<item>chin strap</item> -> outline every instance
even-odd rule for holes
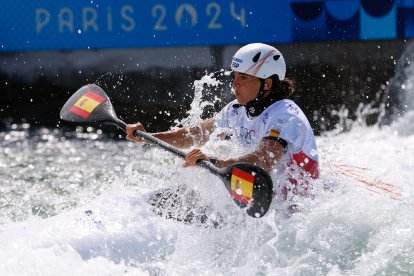
[[[252,101],[256,101],[254,100],[258,101],[263,98],[264,98],[265,91],[264,90],[265,83],[265,79],[260,79],[260,86],[258,96]]]
[[[264,97],[265,92],[263,88],[264,88],[265,81],[264,79],[260,79],[261,84],[260,85],[258,96],[256,98],[244,105],[242,104],[235,104],[234,103],[233,108],[237,109],[243,106],[245,107],[247,115],[251,117],[255,117],[259,115],[269,106],[275,102],[282,99],[282,98],[278,96],[273,93],[270,94],[266,97]]]

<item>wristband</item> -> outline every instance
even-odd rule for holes
[[[213,165],[216,165],[218,161],[219,160],[215,157],[210,157],[209,160]]]

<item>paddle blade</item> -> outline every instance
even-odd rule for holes
[[[101,122],[112,122],[116,116],[114,109],[108,97],[100,86],[93,84],[89,84],[82,87],[71,96],[62,108],[60,114],[60,118],[65,121],[82,123]]]
[[[254,218],[259,218],[265,215],[269,208],[272,201],[273,185],[271,178],[266,171],[259,167],[248,163],[237,163],[231,165],[226,168],[226,173],[223,180],[233,199],[238,206],[243,207],[247,207],[246,213]]]

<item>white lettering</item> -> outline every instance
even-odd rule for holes
[[[188,20],[184,19],[184,12],[188,13],[190,15],[191,19],[191,27],[193,27],[197,24],[198,20],[198,15],[196,10],[192,5],[188,4],[182,4],[177,8],[176,13],[175,20],[176,18],[176,24],[181,27],[183,24],[182,25],[183,18],[186,23],[187,21]]]
[[[218,19],[221,13],[221,9],[220,5],[214,2],[207,5],[206,10],[208,16],[212,16],[212,18],[208,26],[209,29],[218,29],[222,28],[222,23],[221,25],[218,21]]]
[[[239,13],[236,12],[236,10],[234,2],[231,2],[230,5],[230,9],[232,17],[240,22],[240,24],[242,27],[246,27],[247,25],[246,16],[246,12],[244,8],[241,8]]]
[[[59,22],[59,32],[64,32],[64,31],[65,26],[69,32],[73,32],[74,30],[74,22],[73,13],[71,9],[68,8],[64,8],[60,10],[58,18]]]
[[[83,31],[86,32],[88,31],[89,27],[92,27],[96,33],[97,31],[98,33],[99,29],[97,23],[96,25],[97,14],[96,10],[94,8],[88,7],[86,7],[82,9],[83,27]],[[90,17],[88,16],[89,14],[90,16]]]
[[[157,31],[162,30],[166,30],[168,27],[165,25],[163,25],[163,22],[166,16],[167,12],[165,6],[158,4],[159,5],[155,5],[152,9],[152,16],[155,18],[159,17],[158,18],[156,24],[154,25],[153,29]]]
[[[113,8],[109,7],[107,9],[107,28],[109,32],[112,32],[113,28],[113,24],[112,9]]]
[[[37,9],[36,12],[36,29],[37,33],[40,33],[43,28],[49,23],[51,16],[49,11],[45,9]]]
[[[122,18],[129,22],[129,25],[123,23],[122,25],[121,23],[121,27],[125,32],[129,32],[135,29],[135,20],[127,13],[133,14],[134,12],[134,10],[132,6],[124,6],[121,10],[121,14]]]

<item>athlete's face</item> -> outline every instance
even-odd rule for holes
[[[258,95],[260,86],[260,82],[259,78],[249,75],[237,72],[234,72],[234,78],[232,84],[233,90],[234,90],[237,101],[241,104],[246,104],[251,101],[255,99]]]

